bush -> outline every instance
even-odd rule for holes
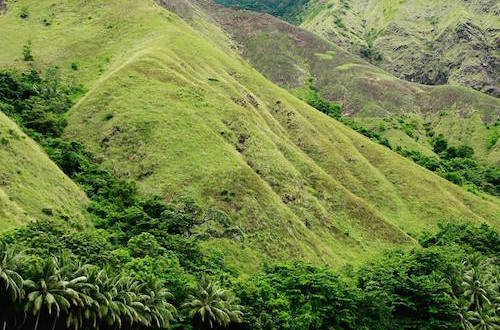
[[[30,39],[23,47],[23,57],[24,61],[29,62],[34,61],[34,58],[32,54],[32,43]]]
[[[444,151],[448,148],[448,142],[445,138],[443,134],[439,134],[438,136],[434,138],[432,143],[433,143],[434,152],[438,153],[438,154]]]
[[[340,104],[329,102],[321,98],[319,94],[312,88],[310,88],[306,96],[305,100],[308,104],[331,117],[338,119],[341,117],[342,111]]]

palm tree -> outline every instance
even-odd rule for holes
[[[496,316],[494,311],[492,307],[486,307],[479,311],[474,311],[470,313],[470,317],[471,323],[476,324],[470,329],[479,330],[491,330],[500,328],[500,320],[498,316]]]
[[[119,278],[110,276],[108,274],[105,270],[98,270],[94,269],[88,273],[89,278],[89,282],[94,284],[97,289],[94,293],[95,309],[93,308],[89,309],[87,320],[91,320],[94,324],[99,323],[112,327],[116,327],[120,328],[122,324],[121,320],[122,314],[119,303],[118,304],[115,300],[118,294],[118,285]]]
[[[22,285],[23,281],[21,276],[16,272],[17,264],[20,255],[15,253],[13,249],[8,248],[6,244],[0,241],[0,283],[2,290],[11,297],[12,300],[17,300],[20,298],[22,291]]]
[[[174,313],[176,313],[176,308],[167,301],[173,296],[163,285],[160,281],[156,280],[144,286],[146,293],[143,297],[145,298],[144,305],[149,308],[148,323],[151,326],[159,328],[169,328],[170,324],[170,321],[174,319]]]
[[[238,305],[234,297],[231,292],[220,287],[217,282],[204,276],[198,285],[195,295],[189,295],[188,300],[182,307],[186,310],[195,323],[195,327],[200,329],[207,328],[226,327],[231,323],[241,323],[243,320],[242,306]]]
[[[77,306],[84,304],[83,303],[77,290],[81,283],[86,281],[86,276],[80,276],[67,281],[63,276],[60,266],[56,258],[48,258],[39,265],[34,270],[32,279],[23,281],[27,292],[27,301],[24,308],[25,312],[31,312],[36,318],[34,329],[38,328],[40,317],[45,309],[51,317],[54,312],[52,329],[55,325],[60,315],[61,311],[68,311],[72,305]]]
[[[149,311],[142,301],[147,299],[140,292],[142,289],[141,285],[127,277],[119,275],[113,276],[109,276],[105,270],[89,272],[89,281],[94,284],[97,290],[92,293],[95,304],[87,313],[88,317],[87,320],[91,320],[95,323],[100,323],[111,328],[121,328],[123,324],[127,324],[131,326],[138,324],[147,325],[148,321],[147,314]]]
[[[462,286],[464,290],[464,296],[469,298],[470,302],[471,308],[475,310],[480,310],[483,305],[491,303],[488,297],[488,292],[485,287],[485,283],[483,280],[481,272],[478,268],[472,267],[465,273],[463,279]]]
[[[16,271],[20,255],[15,253],[13,249],[11,249],[4,243],[0,241],[0,297],[2,298],[0,301],[1,306],[0,308],[1,312],[0,313],[3,324],[2,329],[5,330],[7,326],[7,320],[14,314],[12,310],[12,303],[18,301],[21,297],[23,293],[23,279]]]
[[[459,302],[459,318],[463,329],[479,329],[484,330],[495,329],[500,326],[500,321],[497,315],[500,304],[499,285],[497,277],[494,273],[496,270],[492,260],[484,260],[472,258],[468,270],[464,273],[461,285],[462,292],[462,298]]]
[[[87,328],[97,328],[98,324],[98,312],[100,304],[104,299],[100,299],[101,295],[96,279],[98,275],[99,271],[96,267],[93,267],[86,265],[79,268],[77,276],[78,275],[86,277],[87,281],[79,284],[78,290],[81,304],[72,308],[67,312],[66,321],[66,326],[75,330]]]

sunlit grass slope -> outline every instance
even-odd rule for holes
[[[144,194],[157,194],[168,200],[183,195],[195,198],[206,208],[216,207],[225,211],[231,218],[232,228],[210,238],[206,244],[207,248],[220,249],[230,264],[249,271],[258,266],[258,262],[266,259],[285,260],[296,258],[338,266],[346,262],[357,263],[394,244],[412,244],[411,235],[436,228],[438,221],[462,219],[478,223],[485,222],[500,228],[500,205],[497,199],[472,195],[367,139],[317,111],[267,80],[227,47],[217,46],[226,38],[222,32],[212,27],[213,40],[193,29],[183,20],[148,0],[122,1],[59,2],[54,24],[46,28],[38,19],[49,9],[50,1],[21,1],[13,6],[12,13],[20,6],[29,5],[33,18],[28,22],[19,22],[13,13],[6,20],[18,38],[11,38],[9,47],[21,47],[23,39],[32,38],[35,52],[46,64],[61,63],[69,71],[70,62],[82,63],[81,78],[89,90],[69,114],[66,135],[81,141],[119,176],[137,181]],[[10,63],[18,54],[13,52],[12,57],[1,55],[2,63]],[[100,62],[104,57],[110,60],[105,65]],[[83,15],[86,28],[80,28]]]
[[[83,219],[82,212],[85,208],[87,201],[84,193],[51,162],[41,149],[19,129],[16,125],[0,112],[0,231],[20,225],[36,219],[43,219],[52,216],[61,217],[76,224]]]
[[[310,77],[323,97],[332,101],[340,102],[343,106],[344,114],[362,122],[364,126],[375,129],[381,135],[387,138],[394,147],[401,146],[433,155],[431,138],[425,128],[425,124],[437,134],[442,133],[449,139],[452,145],[468,145],[474,148],[476,157],[484,163],[500,164],[499,152],[500,144],[496,136],[500,135],[500,125],[495,125],[500,119],[500,100],[465,87],[445,85],[441,86],[429,86],[408,82],[397,78],[390,74],[308,31],[291,25],[268,15],[245,11],[238,11],[198,1],[202,6],[240,45],[242,54],[261,72],[268,78],[283,87],[301,94]]]

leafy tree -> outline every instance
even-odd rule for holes
[[[128,247],[133,257],[143,257],[148,255],[153,257],[158,256],[164,253],[164,249],[160,246],[155,237],[149,233],[145,232],[131,238],[128,242]]]
[[[358,286],[366,294],[381,292],[385,298],[385,303],[392,311],[390,316],[392,329],[456,329],[458,312],[456,303],[451,293],[459,284],[460,280],[459,275],[462,271],[461,260],[463,256],[460,250],[452,247],[432,247],[425,249],[417,248],[408,252],[402,251],[396,251],[388,254],[380,260],[365,266],[358,272]]]
[[[486,224],[481,224],[479,228],[467,223],[450,223],[439,224],[437,233],[431,234],[429,233],[423,234],[419,242],[423,247],[440,246],[458,245],[468,253],[473,253],[478,252],[483,255],[492,257],[500,255],[500,236],[496,230]]]
[[[237,293],[242,303],[247,307],[246,314],[246,324],[255,329],[274,329],[278,328],[297,329],[321,329],[329,327],[343,329],[358,329],[363,328],[358,313],[358,306],[362,305],[361,293],[350,283],[342,279],[331,270],[302,263],[293,263],[266,267],[263,274],[259,274],[251,279],[248,283],[241,283],[238,287]],[[365,301],[369,305],[373,305],[375,311],[380,307],[373,303]],[[369,314],[373,313],[368,307],[362,313]]]

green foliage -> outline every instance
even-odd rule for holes
[[[143,257],[148,256],[155,257],[160,255],[164,253],[164,249],[158,243],[154,236],[146,232],[140,234],[131,238],[128,242],[128,248],[131,253],[132,257]]]
[[[360,292],[353,286],[330,270],[300,263],[280,265],[265,268],[263,273],[254,277],[249,281],[240,284],[237,291],[242,303],[247,307],[245,315],[246,321],[254,329],[324,329],[329,327],[343,329],[359,329],[359,323],[357,305],[360,298]]]
[[[32,54],[32,43],[30,39],[23,47],[23,57],[24,61],[29,62],[35,61],[34,60],[34,58]]]
[[[443,134],[440,134],[432,139],[434,150],[440,157],[434,157],[428,156],[418,151],[405,149],[399,146],[394,150],[404,157],[411,159],[416,163],[438,174],[449,181],[459,185],[469,185],[478,189],[494,195],[500,195],[500,168],[497,166],[489,166],[481,165],[474,157],[474,150],[468,145],[450,146]],[[308,82],[308,88],[304,100],[310,105],[320,111],[340,121],[354,130],[360,133],[374,141],[392,149],[392,146],[387,138],[381,136],[377,131],[368,129],[358,124],[353,120],[347,117],[342,116],[342,107],[338,104],[329,102],[323,99],[314,87],[311,78]],[[402,122],[403,128],[410,137],[414,137],[415,124]]]
[[[39,259],[20,255],[17,259],[26,258],[14,265],[17,269],[10,272],[17,278],[25,278],[21,282],[19,299],[10,299],[6,296],[1,296],[0,303],[14,308],[10,315],[1,315],[4,328],[13,326],[22,322],[19,328],[26,329],[61,329],[65,328],[80,329],[98,328],[102,327],[119,328],[123,326],[131,328],[167,328],[176,310],[168,301],[171,295],[164,287],[157,282],[148,282],[140,283],[124,275],[111,276],[105,270],[89,265],[79,265],[70,260],[53,258]]]
[[[486,256],[492,257],[500,255],[500,237],[497,232],[486,224],[476,227],[469,224],[460,224],[449,223],[445,224],[440,224],[438,233],[434,234],[424,234],[420,240],[420,244],[424,247],[436,246],[457,245],[461,247],[470,253],[478,252]]]
[[[29,259],[34,260],[33,269],[21,275],[28,279],[27,286],[34,290],[28,298],[27,310],[32,313],[34,326],[41,324],[55,324],[66,319],[66,324],[76,329],[85,328],[89,323],[95,323],[97,318],[110,326],[125,323],[131,326],[136,323],[149,327],[162,327],[173,318],[171,307],[157,304],[159,300],[166,303],[164,285],[172,285],[174,291],[173,298],[178,306],[186,299],[192,283],[183,267],[193,272],[211,271],[217,274],[222,264],[205,257],[199,247],[199,238],[193,234],[193,229],[204,221],[205,214],[193,200],[186,198],[167,205],[158,197],[143,198],[139,196],[135,183],[119,179],[99,164],[89,152],[79,143],[62,139],[61,134],[65,126],[64,115],[72,105],[71,97],[75,92],[60,81],[56,70],[50,70],[44,77],[35,71],[24,74],[8,71],[0,72],[0,99],[3,111],[17,121],[27,134],[36,139],[55,163],[70,177],[84,189],[91,201],[88,211],[97,229],[87,228],[82,232],[68,226],[66,218],[47,221],[37,221],[3,236],[0,241],[23,248]],[[84,275],[101,284],[93,284],[94,288],[102,286],[114,296],[106,297],[106,301],[92,300],[91,293],[83,293],[89,305],[75,296],[67,296],[58,281],[67,282],[59,272],[59,266],[53,258],[65,255],[73,264],[82,262],[119,270],[107,275]],[[39,287],[43,281],[50,283],[60,296],[40,293]],[[103,314],[95,309],[100,304],[104,304],[107,312]],[[140,291],[149,287],[153,284],[155,291],[149,291],[143,295]],[[128,275],[122,280],[121,270],[124,265]],[[134,297],[147,300],[150,305],[145,305],[144,301],[135,301]],[[128,293],[130,284],[135,292]],[[141,310],[133,310],[142,304]],[[46,125],[37,124],[43,121]]]
[[[340,104],[329,102],[322,98],[317,91],[312,85],[312,80],[310,80],[306,96],[305,97],[305,101],[310,105],[320,111],[333,118],[339,119],[342,113],[342,109]]]
[[[241,323],[243,320],[242,306],[238,305],[237,301],[232,292],[221,287],[218,282],[207,277],[203,277],[194,291],[192,295],[189,295],[188,299],[182,306],[193,320],[193,324],[196,329],[210,329],[220,327],[224,328],[233,323]]]
[[[435,150],[441,150],[440,157],[431,157],[417,151],[404,149],[398,146],[395,151],[404,156],[411,159],[418,164],[438,174],[444,178],[458,185],[468,185],[494,195],[500,195],[500,168],[492,165],[488,166],[480,164],[474,157],[473,149],[468,146],[464,145],[457,147],[449,146],[444,136],[440,135],[435,139]]]
[[[432,142],[434,150],[434,152],[439,154],[440,153],[444,151],[448,148],[448,142],[445,138],[443,134],[440,134],[434,138]]]
[[[338,27],[342,29],[345,28],[345,25],[341,17],[338,16],[334,18],[334,24]]]
[[[27,19],[29,16],[29,8],[26,6],[22,6],[20,12],[19,17],[22,19]]]
[[[364,33],[365,43],[361,50],[361,55],[367,59],[371,62],[380,62],[382,59],[382,54],[377,50],[373,47],[375,39],[376,39],[378,34],[377,33],[374,29],[372,29]]]
[[[27,133],[36,139],[40,135],[51,137],[57,137],[61,135],[66,123],[65,119],[61,115],[68,110],[72,103],[71,95],[76,91],[61,84],[59,74],[57,69],[49,69],[44,77],[34,70],[21,74],[10,71],[4,71],[0,72],[0,102],[4,104],[2,111],[17,121],[20,125],[28,131]]]
[[[310,0],[287,0],[283,1],[273,0],[262,0],[258,1],[246,0],[241,1],[231,0],[216,0],[216,2],[226,6],[255,11],[265,12],[277,17],[280,17],[292,23],[299,23],[303,18],[303,10],[308,4]]]
[[[365,292],[371,294],[378,292],[382,293],[386,305],[391,311],[391,328],[400,329],[451,329],[456,328],[456,311],[455,302],[449,293],[458,280],[461,262],[454,250],[441,248],[430,248],[428,249],[416,249],[409,252],[397,251],[390,254],[381,260],[366,266],[359,272],[359,287]]]

